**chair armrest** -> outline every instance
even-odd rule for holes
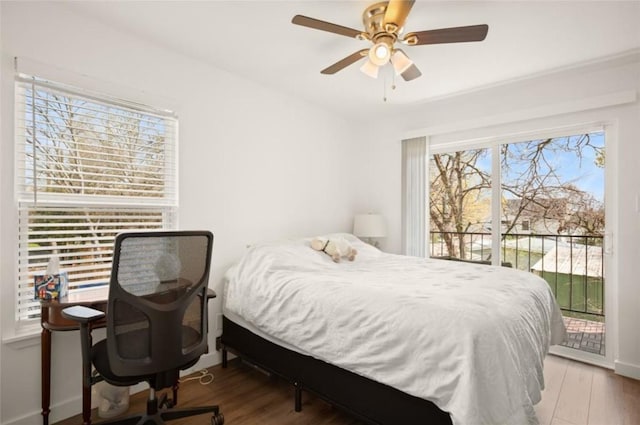
[[[81,324],[86,324],[105,317],[105,312],[84,306],[77,305],[79,306],[74,306],[63,309],[61,313],[63,317],[80,323]]]

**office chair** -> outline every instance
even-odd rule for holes
[[[146,413],[102,422],[101,424],[129,424],[133,425],[162,424],[170,420],[212,412],[211,425],[223,425],[224,419],[217,406],[163,409],[172,405],[164,397],[159,401],[155,391],[174,386],[179,378],[179,371],[192,367],[207,350],[207,320],[208,282],[213,236],[209,231],[155,231],[118,234],[115,241],[106,318],[107,326],[107,338],[92,345],[91,324],[105,316],[104,312],[80,306],[69,307],[62,312],[64,317],[77,321],[80,325],[83,368],[83,390],[90,389],[91,385],[103,380],[117,386],[127,386],[146,381],[150,387]],[[90,424],[90,396],[87,417],[83,418],[85,424]],[[92,363],[96,372],[91,374]]]

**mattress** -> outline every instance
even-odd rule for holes
[[[350,235],[339,235],[348,239],[358,251],[355,261],[335,263],[327,256],[310,248],[310,239],[300,239],[254,246],[227,274],[223,298],[224,315],[264,338],[298,352],[306,354],[432,402],[450,414],[455,425],[513,425],[538,423],[533,407],[539,401],[544,387],[543,362],[550,345],[559,343],[566,337],[561,314],[547,283],[533,274],[506,268],[403,256],[384,253]]]

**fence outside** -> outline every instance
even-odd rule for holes
[[[602,236],[535,234],[503,234],[501,240],[501,265],[531,272],[540,276],[548,282],[562,310],[566,312],[584,314],[599,321],[604,320],[604,249]],[[492,237],[491,233],[473,232],[441,232],[430,232],[429,250],[431,258],[445,258],[486,263],[491,262],[491,251]]]

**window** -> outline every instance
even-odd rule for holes
[[[177,209],[176,142],[177,120],[171,112],[154,110],[144,106],[93,94],[33,77],[20,75],[16,80],[16,196],[19,220],[18,275],[16,306],[16,319],[21,325],[39,317],[39,304],[34,298],[33,275],[45,273],[50,258],[59,258],[60,270],[68,272],[70,292],[108,284],[111,266],[113,240],[118,232],[129,230],[173,228]]]
[[[429,161],[430,181],[429,202],[430,220],[431,254],[452,256],[472,260],[490,260],[494,253],[486,247],[492,243],[499,248],[503,261],[528,271],[551,246],[549,239],[582,245],[596,243],[601,246],[604,233],[604,131],[585,129],[585,133],[571,133],[522,141],[505,139],[496,141],[489,147],[474,147],[459,151],[454,149],[448,150],[445,146],[433,149]],[[520,254],[527,251],[523,262]],[[493,161],[492,156],[497,156],[498,161]]]

